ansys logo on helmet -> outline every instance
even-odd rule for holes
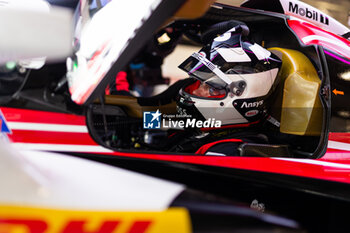
[[[184,128],[220,128],[222,124],[221,120],[215,120],[214,118],[210,118],[204,121],[195,119],[191,115],[183,114],[185,115],[178,114],[168,115],[164,114],[161,122],[162,112],[161,114],[158,109],[156,112],[143,112],[143,128],[146,129],[175,128],[179,129]]]

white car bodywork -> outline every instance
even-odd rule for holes
[[[0,147],[0,186],[2,191],[0,193],[0,203],[8,205],[23,206],[32,206],[52,208],[114,210],[123,211],[127,210],[150,211],[161,211],[167,209],[172,201],[184,190],[184,186],[139,174],[122,169],[78,158],[62,155],[44,152],[32,151],[18,151],[14,149],[9,145],[1,142]]]

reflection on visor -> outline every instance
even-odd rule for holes
[[[216,89],[210,86],[205,83],[201,83],[200,81],[197,81],[183,89],[185,92],[190,95],[199,97],[204,98],[223,98],[225,97],[227,93],[226,89]]]
[[[224,89],[217,89],[210,86],[205,83],[202,83],[197,89],[192,92],[192,95],[199,96],[197,97],[212,98],[221,98],[225,96],[226,94],[226,90]]]
[[[231,81],[219,68],[218,68],[210,61],[207,59],[202,55],[198,53],[193,53],[191,57],[190,57],[182,63],[179,67],[185,71],[190,75],[192,75],[196,78],[205,83],[217,89],[223,89],[232,82]]]

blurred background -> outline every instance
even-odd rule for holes
[[[336,19],[343,24],[349,27],[350,23],[349,21],[350,9],[350,0],[302,0],[302,2],[304,2],[320,10]],[[234,3],[238,4],[243,1],[239,0],[218,0],[217,2],[225,4],[226,3],[230,3],[234,2]],[[268,0],[266,0],[267,5],[268,4]]]
[[[349,27],[350,25],[350,0],[332,0],[324,1],[308,0],[304,0],[304,2],[309,4],[319,9],[325,13],[328,14],[336,19],[343,24]]]

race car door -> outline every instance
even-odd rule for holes
[[[198,0],[136,0],[132,1],[126,0],[95,0],[91,1],[81,0],[78,11],[74,44],[75,46],[75,56],[67,59],[67,77],[72,100],[78,104],[84,104],[90,102],[103,93],[106,86],[112,79],[136,54],[159,27],[171,21],[171,17],[192,18],[198,17],[204,13],[214,1]]]

